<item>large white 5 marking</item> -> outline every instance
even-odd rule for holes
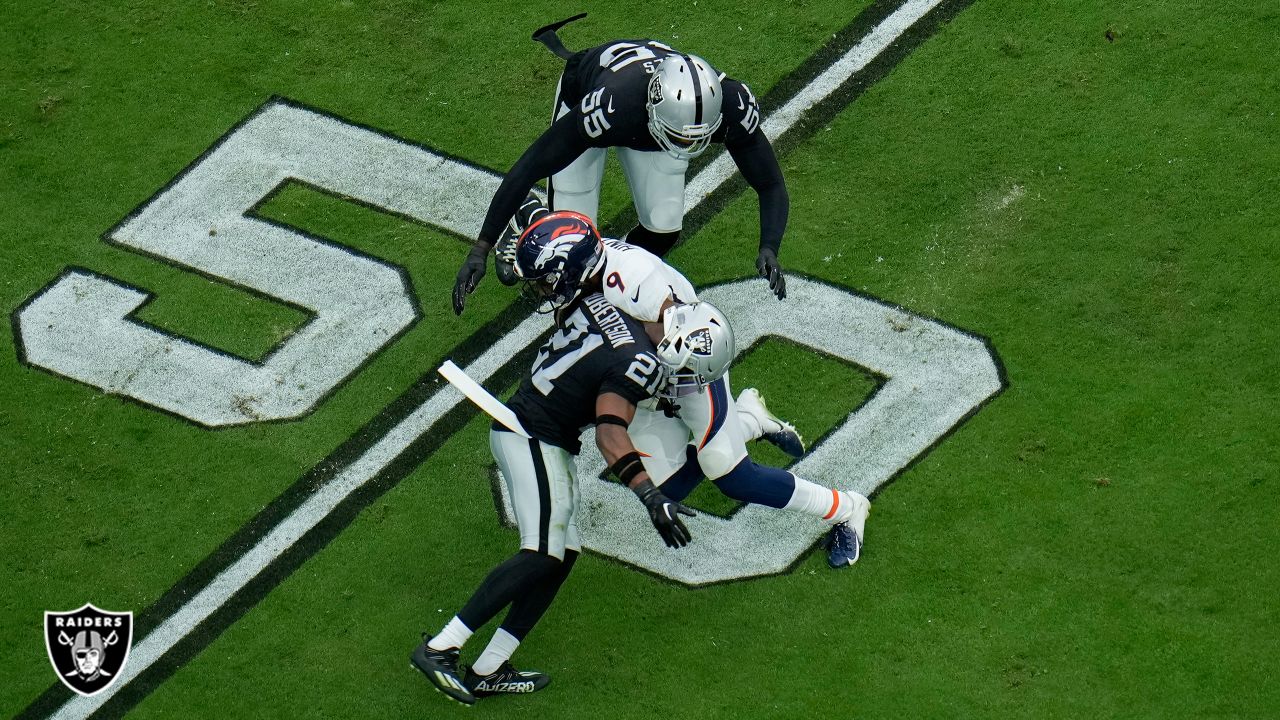
[[[413,322],[419,316],[407,275],[395,265],[246,214],[284,182],[295,180],[468,236],[476,232],[478,198],[490,196],[498,183],[493,176],[400,141],[280,101],[266,105],[178,179],[110,233],[110,241],[305,309],[312,319],[259,362],[252,362],[158,331],[129,317],[151,297],[145,292],[97,274],[71,269],[17,313],[25,359],[33,365],[213,427],[297,417],[309,411],[329,392]]]

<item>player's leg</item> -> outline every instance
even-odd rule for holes
[[[566,548],[564,560],[557,571],[549,575],[520,595],[512,602],[510,610],[482,653],[467,671],[463,683],[477,697],[506,693],[525,693],[537,691],[549,684],[550,679],[545,673],[529,670],[519,670],[512,666],[510,659],[523,640],[546,612],[572,568],[580,552]]]
[[[784,470],[754,463],[748,456],[739,424],[727,420],[736,417],[736,407],[729,389],[729,375],[727,374],[701,392],[679,399],[679,415],[694,435],[699,467],[723,493],[734,499],[807,514],[848,531],[845,539],[855,542],[848,565],[857,561],[870,502],[861,494],[824,487]]]
[[[607,152],[605,148],[590,148],[564,169],[552,176],[549,182],[548,203],[553,211],[570,210],[588,216],[593,222],[597,222],[600,191]]]
[[[618,147],[617,152],[630,188],[640,224],[623,238],[628,243],[642,247],[659,256],[665,255],[678,241],[683,222],[685,184],[688,161],[675,159],[664,152],[647,152]]]
[[[714,481],[725,494],[735,499],[804,513],[832,523],[842,522],[853,518],[862,496],[825,487],[798,477],[792,472],[753,463],[748,456],[740,424],[728,421],[737,417],[736,404],[729,389],[730,373],[726,374],[702,391],[679,399],[679,416],[694,435],[698,463],[705,475]]]
[[[502,693],[526,693],[540,690],[549,683],[549,677],[540,672],[518,670],[511,665],[510,658],[520,644],[546,612],[575,563],[581,548],[575,520],[579,505],[579,495],[572,457],[562,449],[541,444],[543,464],[551,497],[551,509],[547,521],[552,528],[564,528],[564,533],[549,532],[549,553],[562,555],[562,561],[557,568],[526,589],[512,600],[509,611],[483,652],[468,671],[464,679],[465,687],[478,697]]]
[[[413,662],[441,692],[460,702],[471,703],[476,699],[457,672],[458,653],[474,632],[519,597],[562,572],[567,536],[567,522],[572,516],[573,500],[572,475],[564,466],[562,451],[509,432],[491,430],[491,449],[506,482],[521,538],[521,550],[491,571],[464,606],[435,636],[427,637],[412,656]]]

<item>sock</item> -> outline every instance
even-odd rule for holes
[[[439,633],[434,636],[427,645],[431,650],[442,651],[454,648],[461,648],[474,632],[458,617],[454,616]]]
[[[743,431],[743,438],[747,442],[759,439],[763,434],[763,429],[759,421],[754,414],[737,407],[737,415],[741,427]]]
[[[849,501],[843,494],[836,490],[815,484],[796,476],[794,491],[790,499],[782,508],[797,511],[814,516],[827,521],[833,521],[843,511],[848,509]]]
[[[513,600],[509,612],[499,627],[511,636],[518,642],[523,640],[546,612],[571,570],[579,554],[576,550],[566,549],[564,559],[557,570],[543,577],[539,583]]]
[[[519,645],[521,641],[500,627],[495,633],[483,652],[472,666],[472,671],[481,676],[486,676],[496,672],[499,667],[510,658]]]

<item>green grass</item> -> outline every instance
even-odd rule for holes
[[[980,0],[783,161],[793,209],[782,258],[787,267],[882,298],[989,337],[1007,369],[1010,388],[876,498],[863,562],[834,574],[816,553],[786,576],[690,591],[588,555],[518,657],[556,677],[543,694],[480,703],[471,714],[545,713],[557,717],[810,717],[834,712],[872,717],[1277,717],[1280,697],[1268,675],[1277,638],[1276,509],[1280,496],[1276,217],[1280,87],[1270,61],[1279,14],[1260,3],[1141,2],[1107,10],[1083,1],[1031,7],[1006,0]],[[527,30],[578,8],[523,6],[499,14],[464,4],[226,4],[173,7],[133,4],[12,8],[0,22],[0,306],[11,310],[73,263],[157,293],[144,319],[251,358],[303,320],[302,315],[108,245],[97,238],[271,94],[282,94],[492,167],[506,168],[542,127],[556,66]],[[417,325],[303,421],[209,432],[17,363],[11,332],[0,333],[0,456],[8,470],[0,579],[0,709],[16,713],[53,681],[38,631],[41,611],[94,604],[139,611],[509,301],[510,293],[487,281],[459,320],[446,303],[462,245],[454,238],[297,188],[278,195],[263,213],[406,267],[425,312]],[[493,516],[485,422],[477,418],[138,707],[136,716],[355,716],[458,713],[406,666],[417,629],[435,631],[515,541]],[[564,34],[574,47],[610,35],[652,35],[698,50],[763,93],[858,9],[813,0],[753,12],[669,3],[644,12],[602,8]],[[769,342],[734,374],[736,386],[761,385],[774,408],[814,439],[850,408],[826,387],[867,381],[861,372]],[[740,197],[671,257],[698,284],[748,276],[757,223],[754,196]],[[615,181],[601,216],[626,202]]]

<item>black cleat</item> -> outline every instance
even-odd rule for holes
[[[476,698],[500,694],[512,694],[531,693],[542,689],[549,684],[550,678],[545,674],[535,671],[521,671],[514,668],[509,661],[503,663],[494,673],[481,677],[468,668],[463,684]]]
[[[862,547],[862,539],[849,524],[843,522],[837,524],[831,528],[823,542],[823,548],[827,551],[829,566],[834,569],[840,569],[855,564],[859,558]]]
[[[476,697],[464,684],[459,677],[458,665],[459,653],[458,648],[442,651],[433,650],[427,645],[432,637],[424,633],[422,642],[411,654],[411,664],[423,673],[430,680],[437,690],[454,700],[469,706],[475,703]]]
[[[514,269],[515,257],[515,249],[519,235],[513,219],[508,225],[494,248],[495,257],[494,262],[495,271],[500,282],[506,286],[514,286],[520,279]]]

